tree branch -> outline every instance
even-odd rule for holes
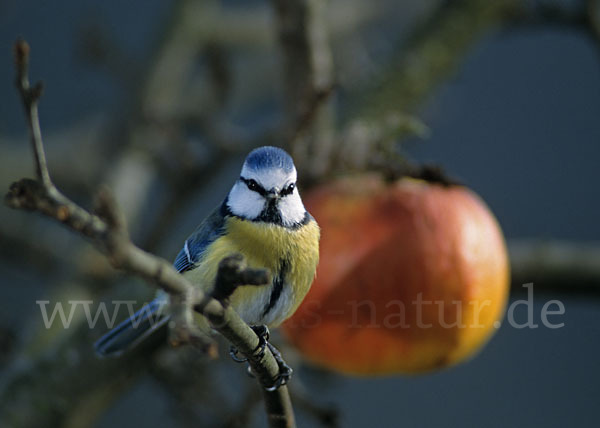
[[[297,165],[301,165],[306,180],[323,174],[328,168],[334,143],[334,122],[331,104],[327,105],[327,101],[333,90],[333,61],[329,41],[326,15],[328,3],[318,0],[272,0],[283,61],[284,77],[285,106],[287,115],[285,138],[289,143],[291,152]]]
[[[580,31],[585,35],[590,38],[593,43],[600,47],[600,1],[596,0],[582,0],[579,8],[572,9],[558,2],[556,4],[540,2],[529,8],[523,6],[516,8],[511,19],[507,22],[508,26],[527,27],[543,26],[558,27],[562,27]]]
[[[134,245],[130,240],[124,218],[118,209],[114,200],[107,190],[102,190],[97,196],[95,213],[88,212],[60,193],[51,182],[45,161],[37,111],[37,105],[41,92],[40,85],[29,88],[27,69],[30,48],[24,41],[17,41],[15,45],[17,76],[17,85],[26,110],[31,132],[31,140],[36,162],[38,180],[24,179],[12,184],[5,198],[7,205],[13,208],[39,212],[64,224],[72,230],[89,238],[97,249],[104,253],[115,268],[143,278],[170,294],[173,300],[181,303],[185,311],[195,310],[206,316],[212,327],[223,335],[245,356],[263,389],[270,427],[295,427],[293,412],[287,388],[283,386],[275,391],[266,391],[275,383],[279,373],[279,366],[268,348],[261,354],[259,347],[259,340],[254,332],[225,301],[216,300],[195,287],[174,269],[169,262],[144,251]],[[234,284],[244,284],[248,279],[257,282],[267,279],[265,274],[247,270],[239,257],[232,257],[222,263],[219,274],[222,281],[227,280]],[[183,325],[192,336],[189,341],[193,342],[194,325]],[[176,323],[177,328],[181,328],[182,324]]]
[[[587,296],[600,296],[600,246],[596,243],[573,243],[557,241],[523,240],[509,240],[508,247],[510,256],[512,288],[515,292],[523,291],[522,284],[533,283],[536,290],[569,294],[579,294]]]
[[[28,76],[29,56],[29,45],[24,41],[20,39],[14,45],[15,64],[17,69],[17,75],[16,84],[22,99],[28,121],[30,135],[30,139],[36,162],[36,174],[39,181],[46,187],[52,187],[52,183],[48,172],[38,117],[38,101],[42,94],[43,90],[43,85],[40,81],[31,88]]]
[[[521,2],[517,0],[499,0],[490,2],[486,0],[458,0],[443,2],[431,16],[415,29],[405,45],[397,48],[398,55],[390,61],[390,67],[369,87],[364,90],[364,96],[360,97],[355,107],[351,109],[351,118],[358,117],[362,119],[384,117],[391,111],[406,113],[413,112],[430,92],[435,88],[455,70],[470,47],[481,38],[482,34],[502,25],[508,16],[512,15]]]

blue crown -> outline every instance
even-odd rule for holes
[[[288,173],[293,171],[295,167],[291,157],[285,150],[275,147],[269,146],[265,146],[252,150],[246,158],[245,163],[246,166],[254,170],[258,170],[272,168],[276,168],[281,169]]]

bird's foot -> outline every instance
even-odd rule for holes
[[[257,346],[253,352],[259,360],[264,356],[265,350],[268,344],[268,340],[270,336],[269,328],[265,325],[258,325],[256,326],[251,326],[251,328],[259,338],[259,342]],[[239,350],[234,346],[230,346],[230,356],[235,362],[240,363],[247,362],[248,358],[244,357],[240,357]]]
[[[267,346],[273,355],[278,365],[279,369],[279,373],[274,383],[271,387],[266,388],[267,391],[275,391],[280,387],[287,384],[291,378],[293,373],[293,369],[284,361],[282,356],[279,350],[273,345],[267,342]]]
[[[247,361],[249,360],[245,357],[240,357],[239,351],[236,347],[232,345],[229,352],[230,356],[232,360],[238,363],[242,363]]]
[[[266,325],[258,325],[256,326],[251,326],[252,329],[259,338],[259,342],[256,348],[253,352],[257,357],[257,359],[261,359],[264,355],[266,347],[270,345],[268,341],[270,337],[270,331]]]
[[[293,371],[291,367],[284,361],[280,352],[275,346],[268,342],[270,335],[268,327],[264,325],[260,325],[256,326],[250,326],[257,335],[259,339],[259,342],[253,353],[259,359],[263,358],[266,348],[268,347],[275,359],[278,365],[279,373],[273,385],[265,389],[268,391],[274,391],[282,386],[287,384],[291,378]],[[239,363],[247,362],[248,358],[244,357],[240,357],[239,352],[233,345],[230,350],[230,355],[233,360]],[[247,372],[249,376],[254,377],[250,364],[248,365]]]

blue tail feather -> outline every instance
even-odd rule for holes
[[[157,298],[143,307],[132,316],[118,325],[99,339],[94,345],[96,353],[100,356],[119,356],[125,351],[133,347],[167,323],[170,317],[160,312],[165,303],[164,299]]]

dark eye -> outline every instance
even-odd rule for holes
[[[240,180],[244,182],[249,190],[256,192],[260,194],[264,194],[264,189],[253,179],[247,179],[243,177],[240,177]]]
[[[257,182],[255,180],[251,179],[246,181],[246,184],[249,189],[253,191],[257,191],[259,190],[259,186]]]
[[[283,196],[287,195],[292,194],[295,188],[295,183],[292,183],[289,185],[281,192]]]

